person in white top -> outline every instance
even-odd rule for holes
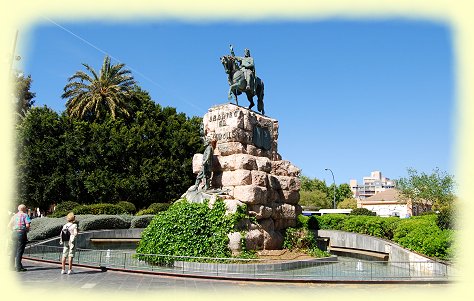
[[[68,274],[72,274],[72,267],[73,259],[75,251],[75,239],[78,234],[78,227],[76,222],[75,224],[75,216],[73,212],[71,212],[66,216],[67,222],[63,227],[61,232],[66,229],[69,233],[69,239],[65,238],[63,242],[63,235],[60,235],[60,245],[63,245],[62,263],[62,267],[61,274],[66,274],[65,268],[66,262],[66,258],[68,258],[68,262],[69,266]]]

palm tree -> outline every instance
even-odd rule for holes
[[[109,112],[114,120],[119,113],[129,116],[126,100],[130,94],[131,88],[135,83],[134,78],[130,75],[131,71],[123,69],[124,64],[111,65],[110,57],[106,56],[99,75],[87,64],[82,65],[89,71],[90,75],[82,71],[76,72],[73,76],[68,79],[69,83],[65,86],[62,98],[68,99],[66,103],[66,111],[69,116],[84,119],[98,119]]]

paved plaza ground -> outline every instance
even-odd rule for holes
[[[188,293],[200,292],[213,294],[224,293],[230,290],[235,290],[247,293],[251,291],[258,293],[303,293],[307,292],[316,293],[325,293],[347,291],[369,292],[378,291],[398,293],[403,289],[428,289],[432,293],[433,289],[442,291],[453,284],[338,284],[316,283],[291,283],[244,281],[215,280],[195,278],[175,277],[108,271],[103,272],[97,269],[84,268],[80,267],[74,268],[74,274],[61,276],[59,264],[46,263],[27,260],[23,260],[23,264],[29,270],[21,273],[15,273],[22,285],[38,293],[49,292],[56,287],[73,288],[86,292],[109,292]]]

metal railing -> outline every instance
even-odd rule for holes
[[[308,260],[287,262],[256,259],[222,258],[212,258],[142,254],[138,256],[134,252],[119,250],[105,250],[77,249],[74,258],[75,264],[105,268],[110,268],[171,274],[180,274],[198,276],[249,279],[295,280],[322,281],[440,281],[453,280],[456,271],[450,266],[441,266],[428,262],[402,262],[347,260],[340,261],[336,259],[328,260]],[[28,246],[24,256],[29,258],[53,261],[61,261],[62,251],[61,247],[38,244]]]

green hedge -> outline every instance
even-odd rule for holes
[[[136,211],[136,207],[133,203],[126,201],[121,201],[116,204],[116,205],[125,209],[127,213],[134,214],[137,210]]]
[[[374,212],[366,208],[355,208],[357,209],[353,209],[350,213],[350,215],[359,215],[372,216],[376,216],[376,212]]]
[[[136,213],[137,216],[146,215],[154,215],[159,213],[160,212],[165,211],[169,208],[171,204],[165,203],[152,203],[147,209],[143,209],[141,210]]]
[[[35,241],[42,240],[58,236],[58,238],[62,227],[67,221],[63,218],[56,218],[44,217],[42,218],[36,218],[32,220],[30,226],[30,230],[27,235],[29,241]]]
[[[113,215],[124,214],[128,212],[122,207],[114,204],[103,203],[99,203],[101,204],[81,205],[74,208],[73,207],[73,212],[76,214],[83,214],[104,215]]]
[[[73,210],[55,210],[52,214],[48,215],[48,217],[53,218],[57,218],[66,216],[68,213],[72,211]]]
[[[74,208],[81,205],[79,203],[72,201],[67,201],[57,204],[53,213],[48,216],[54,218],[66,216],[69,212],[73,211]]]
[[[126,229],[130,228],[130,223],[119,216],[113,215],[100,215],[96,216],[92,216],[83,220],[79,221],[79,230],[84,231],[104,229]]]
[[[427,215],[423,216],[418,216],[407,219],[400,223],[395,231],[395,234],[393,240],[402,246],[408,249],[413,250],[426,255],[443,259],[451,259],[454,255],[453,244],[454,246],[455,233],[453,230],[445,229],[440,229],[437,224],[438,222],[438,216],[434,215]]]
[[[76,215],[76,220],[78,224],[79,231],[97,230],[104,229],[123,229],[130,228],[131,224],[131,219],[129,220],[123,216],[109,215]],[[65,218],[56,218],[45,217],[41,218],[36,218],[32,220],[29,233],[28,234],[28,241],[34,241],[43,240],[51,238],[58,237],[62,226],[67,222]]]
[[[125,221],[129,223],[130,224],[133,220],[135,217],[134,215],[126,214],[119,214],[121,215],[117,215]]]
[[[328,214],[321,216],[315,216],[318,222],[319,229],[336,230],[365,234],[378,237],[396,242],[403,247],[430,257],[434,257],[445,260],[449,260],[453,257],[454,231],[447,229],[440,229],[437,224],[438,219],[438,215],[431,215],[417,216],[406,219],[401,219],[397,217],[357,216],[349,216],[334,214]]]
[[[56,205],[55,210],[56,211],[67,211],[69,212],[73,210],[73,208],[74,208],[80,205],[79,203],[72,201],[66,201],[61,203],[60,203]]]
[[[318,230],[319,228],[318,220],[317,220],[315,216],[310,216],[298,215],[297,218],[297,228],[301,228],[299,227],[305,228],[311,230]]]
[[[343,214],[325,214],[321,216],[315,216],[318,222],[318,225],[319,229],[328,229],[341,230],[340,227],[341,226],[343,221],[347,218],[347,216]]]
[[[155,215],[144,215],[140,216],[137,216],[132,219],[131,222],[130,228],[145,228],[149,225],[152,220],[154,216]]]

